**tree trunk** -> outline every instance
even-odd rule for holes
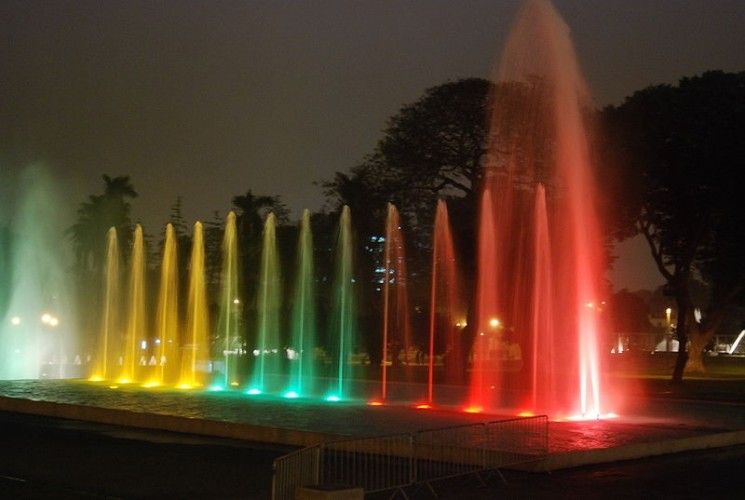
[[[688,296],[687,289],[681,290],[676,290],[677,318],[676,332],[679,343],[678,353],[671,382],[678,384],[682,383],[683,375],[688,359],[688,353],[686,346],[688,340],[687,327],[690,305],[690,301]]]
[[[694,332],[690,337],[691,341],[689,350],[688,351],[688,360],[685,369],[685,373],[695,373],[702,374],[706,371],[703,362],[703,352],[705,347],[709,340],[709,336],[702,332]]]

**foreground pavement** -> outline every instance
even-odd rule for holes
[[[288,448],[156,431],[146,431],[51,418],[0,412],[0,498],[269,498],[273,459],[287,452]],[[505,471],[507,486],[496,476],[487,479],[485,488],[473,476],[434,484],[441,499],[527,498],[740,498],[745,485],[745,446],[694,452],[555,472],[551,474]],[[419,488],[407,491],[413,497],[432,498],[427,489]]]

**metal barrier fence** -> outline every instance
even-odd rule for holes
[[[418,483],[426,483],[430,488],[433,481],[534,461],[548,454],[548,420],[546,415],[456,426],[389,436],[349,439],[316,445],[296,451],[275,460],[272,493],[273,500],[293,500],[295,490],[300,486],[337,485],[360,487],[367,493],[403,488]]]
[[[321,445],[323,456],[322,461],[321,484],[342,485],[361,487],[368,493],[406,486],[415,482],[412,438],[411,434],[398,435],[357,439],[352,439],[328,443]]]
[[[273,463],[272,498],[294,500],[294,493],[297,487],[319,484],[321,448],[320,444],[300,449],[276,459]]]

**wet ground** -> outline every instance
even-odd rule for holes
[[[0,395],[4,396],[123,409],[137,412],[154,413],[311,431],[346,436],[368,436],[392,434],[500,419],[507,416],[464,413],[453,408],[418,410],[408,406],[367,406],[364,401],[336,403],[250,396],[238,391],[211,392],[143,389],[135,386],[120,386],[112,389],[106,384],[93,384],[88,382],[51,380],[47,381],[0,381]],[[673,393],[653,384],[647,394],[634,396],[633,413],[603,420],[550,422],[549,444],[551,452],[616,446],[636,442],[663,440],[745,428],[745,402],[737,399],[700,400],[690,398],[696,395]]]

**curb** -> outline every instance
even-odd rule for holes
[[[745,444],[745,430],[736,431],[659,441],[636,443],[607,448],[573,451],[550,454],[543,460],[510,468],[516,470],[539,472],[547,472],[584,466],[638,459],[683,452],[726,447]]]
[[[340,439],[338,435],[229,422],[200,419],[159,414],[143,413],[124,410],[5,397],[0,397],[0,411],[37,415],[143,429],[158,430],[206,436],[302,447],[311,446],[326,441]]]

